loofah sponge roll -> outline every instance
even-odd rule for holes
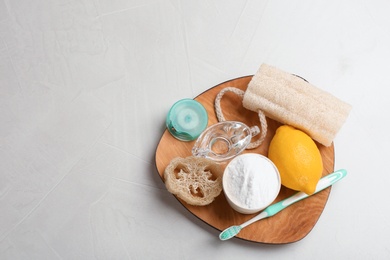
[[[243,98],[243,106],[248,109],[256,112],[259,110],[263,111],[266,116],[282,123],[290,125],[302,130],[311,136],[313,139],[326,146],[330,146],[337,133],[345,121],[351,109],[350,105],[342,101],[330,94],[312,85],[301,78],[273,67],[263,63],[250,82]]]
[[[179,158],[181,157],[174,158],[166,168],[164,172],[164,179],[167,190],[180,198],[189,204],[199,206],[208,205],[222,192],[222,178],[223,170],[220,165],[208,159],[191,156],[186,158]]]

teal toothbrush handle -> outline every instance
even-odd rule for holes
[[[270,206],[265,209],[264,212],[266,212],[268,217],[275,215],[275,214],[296,202],[311,196],[303,192],[299,192],[294,195]],[[315,191],[314,194],[319,192],[328,187],[332,185],[343,178],[347,175],[347,171],[343,169],[336,171],[320,179],[318,183]]]

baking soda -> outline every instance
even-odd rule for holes
[[[228,174],[227,179],[227,191],[229,194],[230,199],[240,206],[251,209],[261,208],[269,205],[275,198],[280,188],[280,177],[273,164],[267,159],[257,154],[245,154],[237,157],[229,163],[225,170],[225,174]]]

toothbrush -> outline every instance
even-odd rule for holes
[[[259,220],[270,217],[276,214],[287,207],[297,202],[310,196],[303,192],[299,192],[294,195],[269,206],[263,211],[259,214],[253,218],[240,225],[232,226],[228,228],[221,232],[219,236],[220,240],[227,240],[235,236],[245,227]],[[332,185],[343,178],[347,175],[347,170],[341,169],[321,178],[318,183],[315,192],[312,194],[315,194]]]

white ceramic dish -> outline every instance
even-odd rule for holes
[[[276,198],[280,190],[281,185],[281,181],[278,169],[276,167],[268,158],[262,155],[253,153],[246,153],[236,157],[226,166],[223,177],[223,188],[225,196],[230,206],[239,213],[248,214],[252,214],[261,211],[272,203]]]

